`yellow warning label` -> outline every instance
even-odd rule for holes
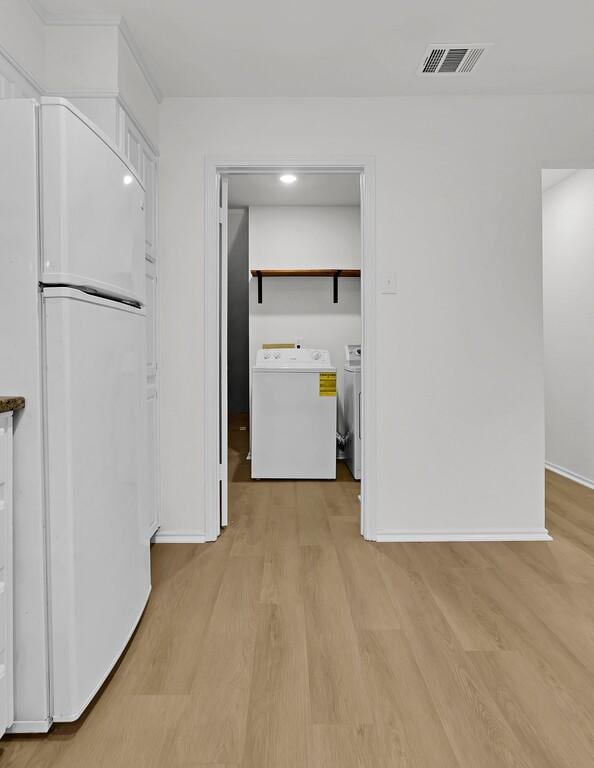
[[[321,397],[336,397],[336,373],[324,372],[319,374],[319,393]]]

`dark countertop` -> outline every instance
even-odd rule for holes
[[[6,397],[0,396],[0,413],[14,411],[21,409],[25,407],[25,398],[16,396]]]

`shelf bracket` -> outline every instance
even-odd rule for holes
[[[261,271],[257,271],[258,291],[258,304],[262,304],[263,299],[262,298],[262,273]]]
[[[338,304],[338,279],[341,273],[341,270],[337,270],[333,276],[333,303]]]

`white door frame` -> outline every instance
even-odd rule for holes
[[[377,296],[375,238],[375,162],[373,157],[349,156],[319,158],[287,156],[260,158],[206,156],[204,169],[205,187],[205,205],[204,360],[205,382],[204,483],[205,535],[207,541],[215,541],[220,533],[219,481],[228,479],[220,477],[219,452],[219,289],[221,277],[219,267],[219,179],[221,175],[285,172],[289,170],[301,173],[358,173],[361,177],[361,262],[362,280],[361,293],[363,362],[362,367],[362,472],[361,495],[361,532],[365,539],[376,540],[377,461],[376,378],[377,363],[376,334],[376,310]]]

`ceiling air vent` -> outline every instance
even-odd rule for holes
[[[453,74],[467,74],[472,72],[490,44],[480,45],[454,45],[430,46],[427,50],[422,64],[419,70],[419,74],[426,75]]]

